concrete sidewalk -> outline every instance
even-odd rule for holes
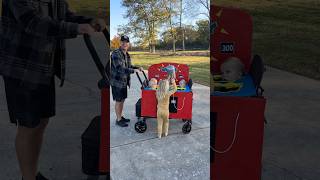
[[[135,114],[135,104],[141,96],[140,85],[136,76],[132,76],[132,87],[128,92],[128,98],[125,104],[125,116],[131,119],[130,126],[122,128],[115,125],[114,101],[111,102],[111,164],[111,176],[113,180],[136,180],[140,179],[147,180],[151,179],[156,180],[180,180],[209,179],[210,156],[209,145],[209,129],[210,125],[209,110],[210,112],[209,88],[198,84],[194,84],[193,89],[193,119],[192,130],[190,134],[183,134],[182,129],[183,121],[174,119],[170,120],[169,132],[169,136],[161,139],[157,139],[156,129],[157,123],[155,118],[147,119],[147,131],[141,135],[134,130],[134,125],[137,121]]]
[[[318,180],[320,176],[320,87],[320,82],[301,76],[276,69],[268,67],[263,82],[263,86],[265,89],[265,95],[267,99],[266,116],[268,123],[265,127],[263,162],[263,180]]]

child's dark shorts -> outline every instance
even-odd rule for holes
[[[113,100],[119,102],[121,102],[127,98],[127,87],[123,88],[119,88],[119,87],[112,86],[112,92]]]
[[[3,77],[5,86],[6,97],[10,120],[11,122],[27,128],[33,128],[37,127],[40,123],[42,119],[49,118],[55,115],[55,84],[53,77],[49,86],[41,85],[36,89],[32,89],[25,88],[20,82],[22,81],[6,77]]]

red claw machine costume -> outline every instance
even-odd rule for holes
[[[260,85],[264,68],[261,58],[256,54],[253,58],[251,53],[252,45],[252,34],[253,30],[251,17],[247,13],[237,9],[214,6],[211,6],[211,72],[214,89],[211,93],[211,122],[210,137],[211,155],[211,180],[257,180],[261,179],[262,158],[262,153],[264,126],[264,115],[266,100],[262,95],[263,91]],[[240,60],[243,65],[243,73],[240,78],[232,82],[224,80],[221,70],[221,66],[231,57],[235,57]]]

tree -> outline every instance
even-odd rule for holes
[[[148,44],[151,53],[155,53],[155,48],[157,41],[158,27],[159,29],[160,24],[164,22],[166,16],[166,11],[161,1],[155,0],[123,0],[121,5],[127,8],[125,18],[129,18],[129,22],[126,26],[126,28],[131,28],[135,38],[139,39],[141,44]]]
[[[119,36],[114,36],[111,41],[111,46],[109,47],[113,50],[119,48],[121,43],[120,38]]]
[[[204,19],[205,20],[200,20],[196,22],[196,26],[188,25],[182,28],[185,32],[185,48],[188,49],[207,49],[209,46],[209,33],[208,20]],[[161,34],[161,38],[162,40],[159,45],[158,47],[166,49],[170,49],[171,40],[171,34],[169,29],[168,29]],[[182,43],[183,39],[177,39],[177,48],[179,48],[183,49],[183,45]],[[177,27],[176,30],[177,32],[181,31],[180,27]]]
[[[180,0],[179,15],[179,21],[180,27],[179,25],[180,31],[179,35],[180,33],[182,40],[182,50],[185,51],[185,31],[183,27],[182,29],[182,18],[184,10],[183,4],[183,0]]]
[[[210,21],[210,0],[187,0],[186,3],[189,8],[188,9],[189,15],[193,17],[196,16],[202,15],[206,16],[209,21]],[[201,8],[199,7],[201,7],[205,10],[199,11]]]
[[[176,0],[163,0],[163,4],[165,5],[167,19],[169,27],[169,31],[171,36],[172,44],[172,48],[173,52],[176,52],[176,48],[177,32],[175,27],[174,18],[177,14],[178,5],[178,1]]]
[[[210,35],[209,22],[208,20],[200,20],[196,22],[197,27],[197,31],[199,35],[198,37],[198,41],[202,44],[205,45],[209,45],[210,38],[209,33]]]

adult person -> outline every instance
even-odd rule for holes
[[[38,162],[44,133],[50,117],[55,116],[55,84],[54,77],[56,76],[61,79],[61,87],[65,78],[65,39],[72,38],[76,38],[80,34],[91,34],[102,29],[106,26],[102,19],[94,19],[82,16],[78,16],[69,10],[66,0],[2,0],[2,7],[0,49],[0,75],[2,75],[4,80],[8,109],[11,122],[17,124],[17,131],[15,143],[17,157],[22,175],[24,180],[45,180],[46,178],[38,172]]]
[[[112,93],[113,99],[115,102],[116,124],[117,125],[121,127],[127,127],[129,122],[130,122],[130,119],[125,118],[123,115],[123,109],[125,100],[127,97],[127,87],[131,88],[130,87],[130,75],[136,72],[143,71],[142,67],[133,66],[131,62],[131,59],[129,54],[128,51],[130,45],[130,41],[128,36],[124,35],[122,35],[120,39],[121,43],[119,48],[113,51],[111,55],[111,75],[110,82],[112,89]]]

